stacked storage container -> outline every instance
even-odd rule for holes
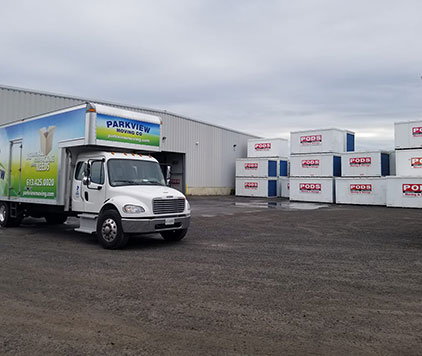
[[[386,205],[386,178],[390,173],[390,160],[389,153],[378,151],[371,151],[369,152],[354,152],[341,154],[342,164],[342,178],[336,179],[336,202],[342,204],[380,205]]]
[[[411,121],[395,123],[395,142],[396,176],[387,178],[387,206],[392,207],[405,207],[422,208],[422,121]]]
[[[288,141],[284,139],[253,139],[248,141],[248,158],[236,159],[236,196],[263,197],[272,197],[283,196],[282,186],[279,181],[281,177],[287,177],[288,173]]]
[[[354,151],[354,133],[350,131],[335,129],[323,129],[319,130],[314,130],[291,132],[291,153],[290,186],[290,199],[297,201],[320,202],[335,203],[335,177],[341,176],[341,158],[340,153],[345,152]]]

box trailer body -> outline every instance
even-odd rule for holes
[[[322,177],[326,177],[341,176],[341,158],[339,154],[333,154],[330,153],[326,154],[308,154],[292,155],[290,159],[290,176],[303,176]]]
[[[288,139],[276,138],[273,139],[249,139],[247,146],[247,154],[248,158],[265,157],[288,157],[289,153]]]
[[[279,197],[279,189],[278,180],[273,178],[265,178],[251,177],[247,178],[243,177],[237,177],[235,182],[236,192],[236,196],[257,197]]]
[[[365,152],[349,152],[341,154],[342,164],[342,177],[354,177],[358,176],[375,177],[386,176],[390,175],[390,160],[389,153],[378,151],[369,151]]]
[[[80,219],[79,231],[100,234],[103,228],[106,239],[100,240],[105,248],[117,248],[123,246],[127,233],[161,232],[170,239],[188,228],[190,219],[190,209],[183,194],[162,184],[163,178],[159,164],[155,159],[142,153],[160,151],[161,135],[161,118],[97,104],[88,103],[27,119],[0,127],[0,224],[7,226],[7,222],[16,224],[24,216],[44,216],[48,221],[57,222],[71,215],[77,215]],[[105,210],[108,215],[114,215],[118,229],[111,228],[103,220]],[[168,206],[168,214],[160,214],[159,204]],[[148,180],[149,173],[157,181]],[[118,236],[118,242],[111,237]],[[181,205],[173,209],[172,205]]]
[[[290,196],[290,187],[289,178],[287,177],[279,177],[278,179],[279,189],[278,187],[279,191],[280,197],[285,198],[289,198]]]
[[[422,177],[422,149],[409,149],[405,150],[396,150],[396,170],[397,176],[405,176]]]
[[[382,177],[348,177],[346,178],[340,178],[336,179],[335,189],[336,191],[336,203],[341,204],[375,205],[386,205],[386,178]]]
[[[294,201],[315,202],[331,203],[335,203],[335,178],[325,178],[303,177],[290,177],[289,188],[290,186],[290,200]]]
[[[403,149],[422,148],[422,120],[417,120],[419,121],[415,121],[399,122],[395,123],[394,131],[395,143],[395,149]]]
[[[402,177],[396,176],[394,177],[387,177],[387,206],[390,207],[418,208],[422,208],[422,178],[414,177]]]
[[[355,136],[353,132],[339,129],[320,129],[318,130],[311,130],[291,132],[290,144],[291,146],[290,154],[320,153],[332,153],[351,152],[355,150]]]
[[[236,160],[236,177],[270,177],[287,176],[287,166],[288,158],[241,158]]]

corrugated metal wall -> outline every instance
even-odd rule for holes
[[[236,158],[246,157],[247,151],[247,139],[256,137],[201,122],[163,111],[135,107],[100,101],[33,91],[24,89],[0,86],[0,124],[6,123],[31,116],[37,115],[90,101],[160,116],[163,121],[163,136],[167,138],[162,143],[162,151],[186,153],[186,183],[188,187],[188,193],[197,194],[211,194],[226,193],[234,188],[235,166]]]

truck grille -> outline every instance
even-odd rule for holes
[[[184,197],[179,199],[154,199],[153,202],[153,213],[156,214],[164,214],[181,213],[184,211],[185,205],[185,201]]]

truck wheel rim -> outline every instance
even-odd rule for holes
[[[101,228],[102,236],[107,242],[111,242],[115,239],[117,235],[118,229],[116,222],[113,219],[109,218],[104,221]]]
[[[6,217],[6,208],[3,204],[1,207],[0,205],[0,222],[3,223],[5,221]]]

